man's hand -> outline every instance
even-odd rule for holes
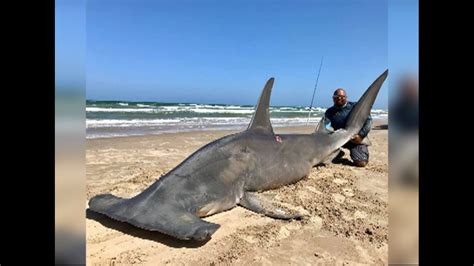
[[[360,144],[362,143],[362,139],[364,139],[359,135],[358,134],[354,135],[351,139],[351,142],[355,144]]]

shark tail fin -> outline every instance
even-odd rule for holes
[[[377,95],[381,87],[388,75],[388,69],[378,77],[369,87],[361,97],[357,103],[356,103],[351,112],[346,123],[346,130],[352,130],[350,129],[358,130],[362,127],[365,121],[369,115]]]

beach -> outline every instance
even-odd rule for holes
[[[308,219],[287,221],[274,219],[257,214],[238,206],[230,210],[204,218],[204,220],[222,225],[208,242],[181,241],[160,233],[142,230],[125,223],[118,222],[96,213],[88,211],[86,221],[87,249],[86,253],[87,265],[126,265],[130,264],[151,265],[217,265],[226,264],[245,265],[249,264],[266,265],[312,265],[316,264],[357,265],[388,265],[388,129],[379,126],[387,121],[376,121],[368,137],[372,144],[369,148],[371,162],[363,169],[344,164],[330,164],[313,168],[309,176],[298,183],[262,193],[276,200],[296,206],[308,215]],[[86,191],[87,201],[96,194],[109,193],[123,197],[131,197],[138,194],[205,144],[227,135],[238,132],[234,130],[198,131],[170,133],[151,135],[86,139]],[[312,133],[314,126],[299,126],[274,128],[276,134],[299,133]],[[345,158],[350,159],[349,151],[345,150]]]

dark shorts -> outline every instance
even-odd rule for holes
[[[355,144],[351,142],[347,142],[343,147],[344,148],[346,148],[350,150],[350,156],[353,161],[363,161],[368,162],[369,158],[369,155],[368,146],[364,144]]]

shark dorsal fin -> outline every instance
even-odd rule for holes
[[[257,104],[254,114],[247,130],[260,133],[270,134],[274,134],[272,126],[270,120],[269,107],[270,97],[274,81],[273,77],[267,81]]]

